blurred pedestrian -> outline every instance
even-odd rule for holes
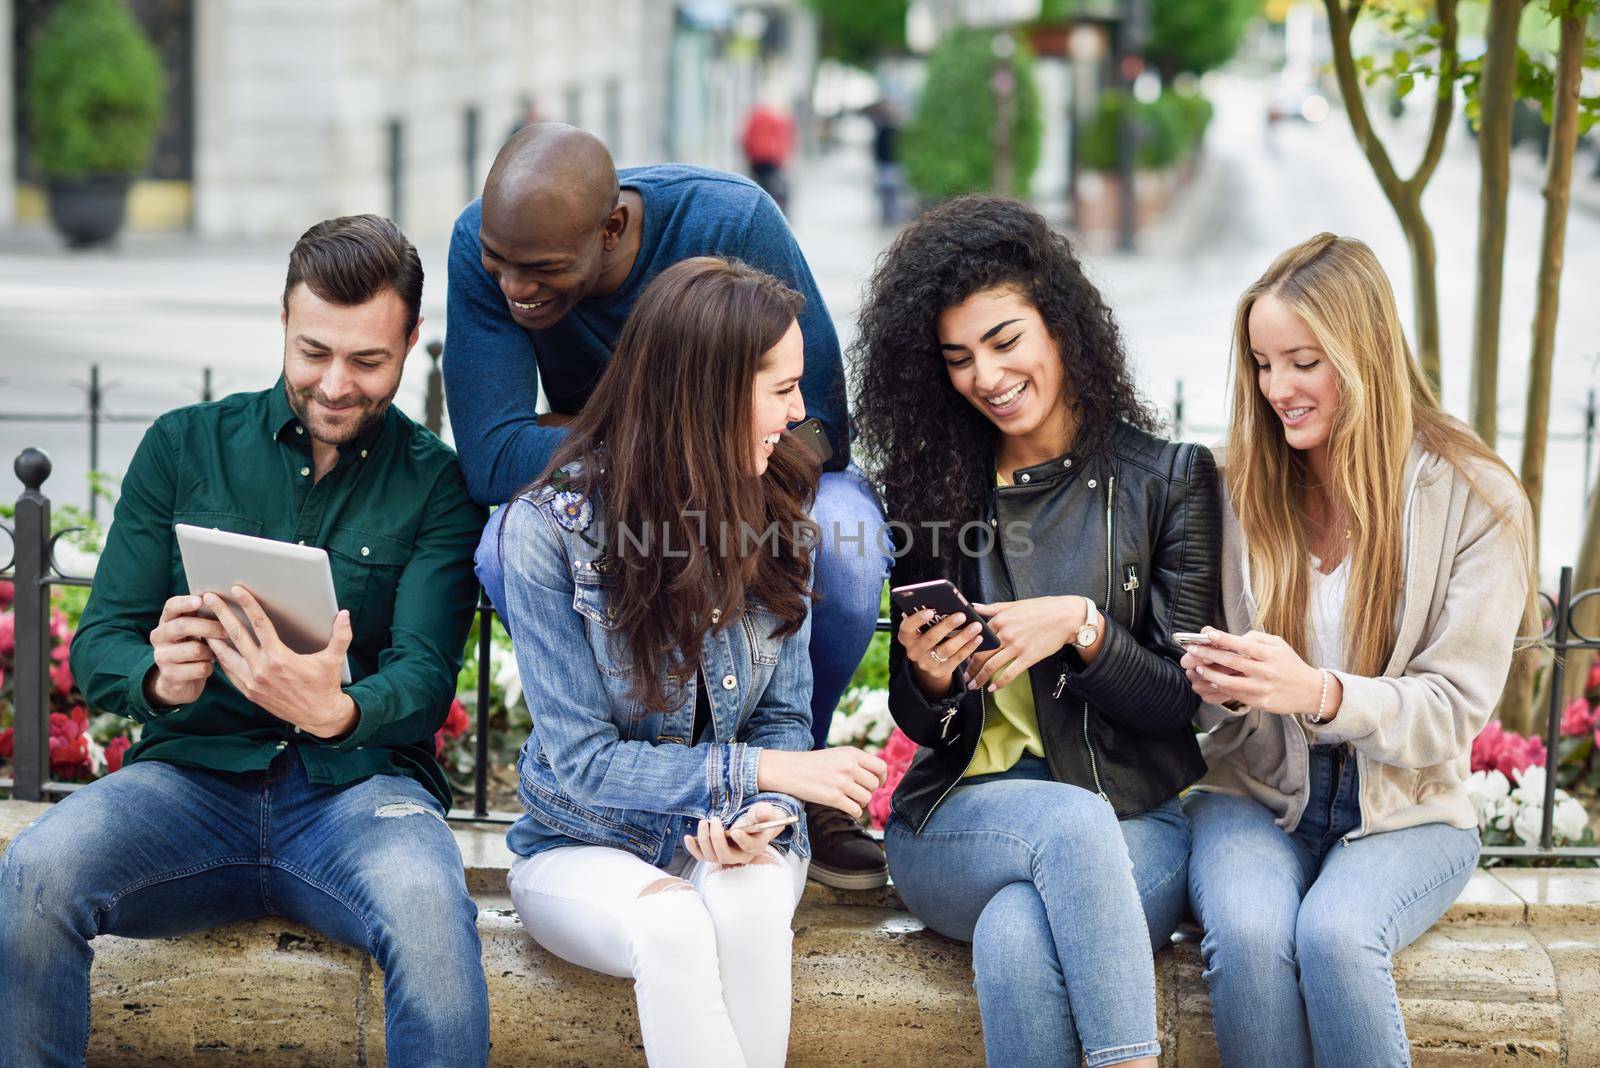
[[[875,169],[875,189],[879,204],[881,226],[888,227],[895,225],[900,219],[898,197],[901,180],[901,172],[898,156],[898,138],[901,124],[895,107],[888,100],[880,100],[867,109],[866,113],[873,126],[872,152]]]
[[[794,124],[787,114],[764,102],[757,102],[748,115],[741,138],[741,144],[751,176],[787,214],[786,198],[787,185],[783,169],[793,149],[794,137]]]

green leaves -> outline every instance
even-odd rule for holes
[[[76,178],[94,174],[135,174],[146,166],[163,111],[164,75],[157,53],[121,0],[64,0],[34,46],[27,52],[26,101],[36,156],[42,170],[51,177]]]
[[[807,0],[817,16],[822,54],[844,63],[868,69],[882,56],[904,53],[908,0]]]
[[[1025,46],[1020,44],[1004,66],[994,55],[992,31],[959,30],[944,38],[929,60],[926,81],[913,118],[902,134],[901,154],[908,181],[924,198],[939,199],[968,193],[990,191],[994,173],[994,130],[997,106],[996,79],[999,74],[1008,72],[1012,83],[1012,121],[1010,135],[1013,170],[1013,193],[1025,196],[1039,157],[1042,128],[1039,98],[1032,76],[1032,62]]]

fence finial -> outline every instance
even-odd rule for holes
[[[37,492],[51,473],[52,463],[47,453],[37,448],[30,447],[24,449],[15,459],[13,467],[16,475],[28,491]]]

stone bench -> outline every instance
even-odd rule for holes
[[[173,940],[97,939],[93,973],[91,1065],[207,1064],[360,1065],[383,1063],[382,977],[370,958],[287,921],[261,920]],[[1600,873],[1592,870],[1482,870],[1440,923],[1398,958],[1396,974],[1417,1065],[1600,1065]],[[982,1065],[982,1047],[967,947],[931,933],[902,909],[892,889],[863,893],[838,892],[811,883],[795,918],[792,1065]],[[457,833],[478,903],[496,1065],[643,1064],[630,982],[570,966],[537,948],[521,929],[503,885],[510,857],[497,830],[462,826]],[[1199,957],[1192,934],[1157,956],[1159,1018],[1164,1064],[1193,1068],[1219,1065]],[[45,807],[17,802],[0,802],[0,849]]]

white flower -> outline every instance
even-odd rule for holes
[[[492,683],[502,691],[506,709],[515,708],[522,698],[523,691],[515,655],[511,650],[504,649],[497,644],[492,643],[490,649],[490,667]]]
[[[1520,807],[1516,812],[1512,821],[1512,829],[1518,839],[1526,846],[1535,847],[1539,845],[1542,830],[1543,810],[1541,805],[1528,804]]]
[[[828,746],[852,745],[859,746],[878,746],[886,742],[894,725],[888,710],[888,695],[886,690],[879,689],[857,688],[848,692],[841,700],[831,721],[827,741]]]
[[[1503,818],[1511,789],[1510,781],[1498,770],[1473,772],[1464,786],[1473,805],[1480,830],[1495,827],[1496,820]]]
[[[1588,825],[1588,815],[1582,803],[1573,798],[1564,796],[1556,802],[1553,819],[1553,831],[1558,841],[1574,842],[1582,838],[1584,832]]]
[[[1544,802],[1544,793],[1546,785],[1546,768],[1536,765],[1530,765],[1520,772],[1516,788],[1512,792],[1512,798],[1520,805],[1542,806]]]
[[[71,537],[64,537],[55,542],[54,562],[62,574],[73,577],[93,578],[97,568],[100,553],[83,549],[73,543]]]
[[[1467,793],[1475,796],[1482,795],[1486,800],[1503,801],[1510,795],[1511,783],[1504,774],[1497,770],[1472,772],[1466,784]]]

